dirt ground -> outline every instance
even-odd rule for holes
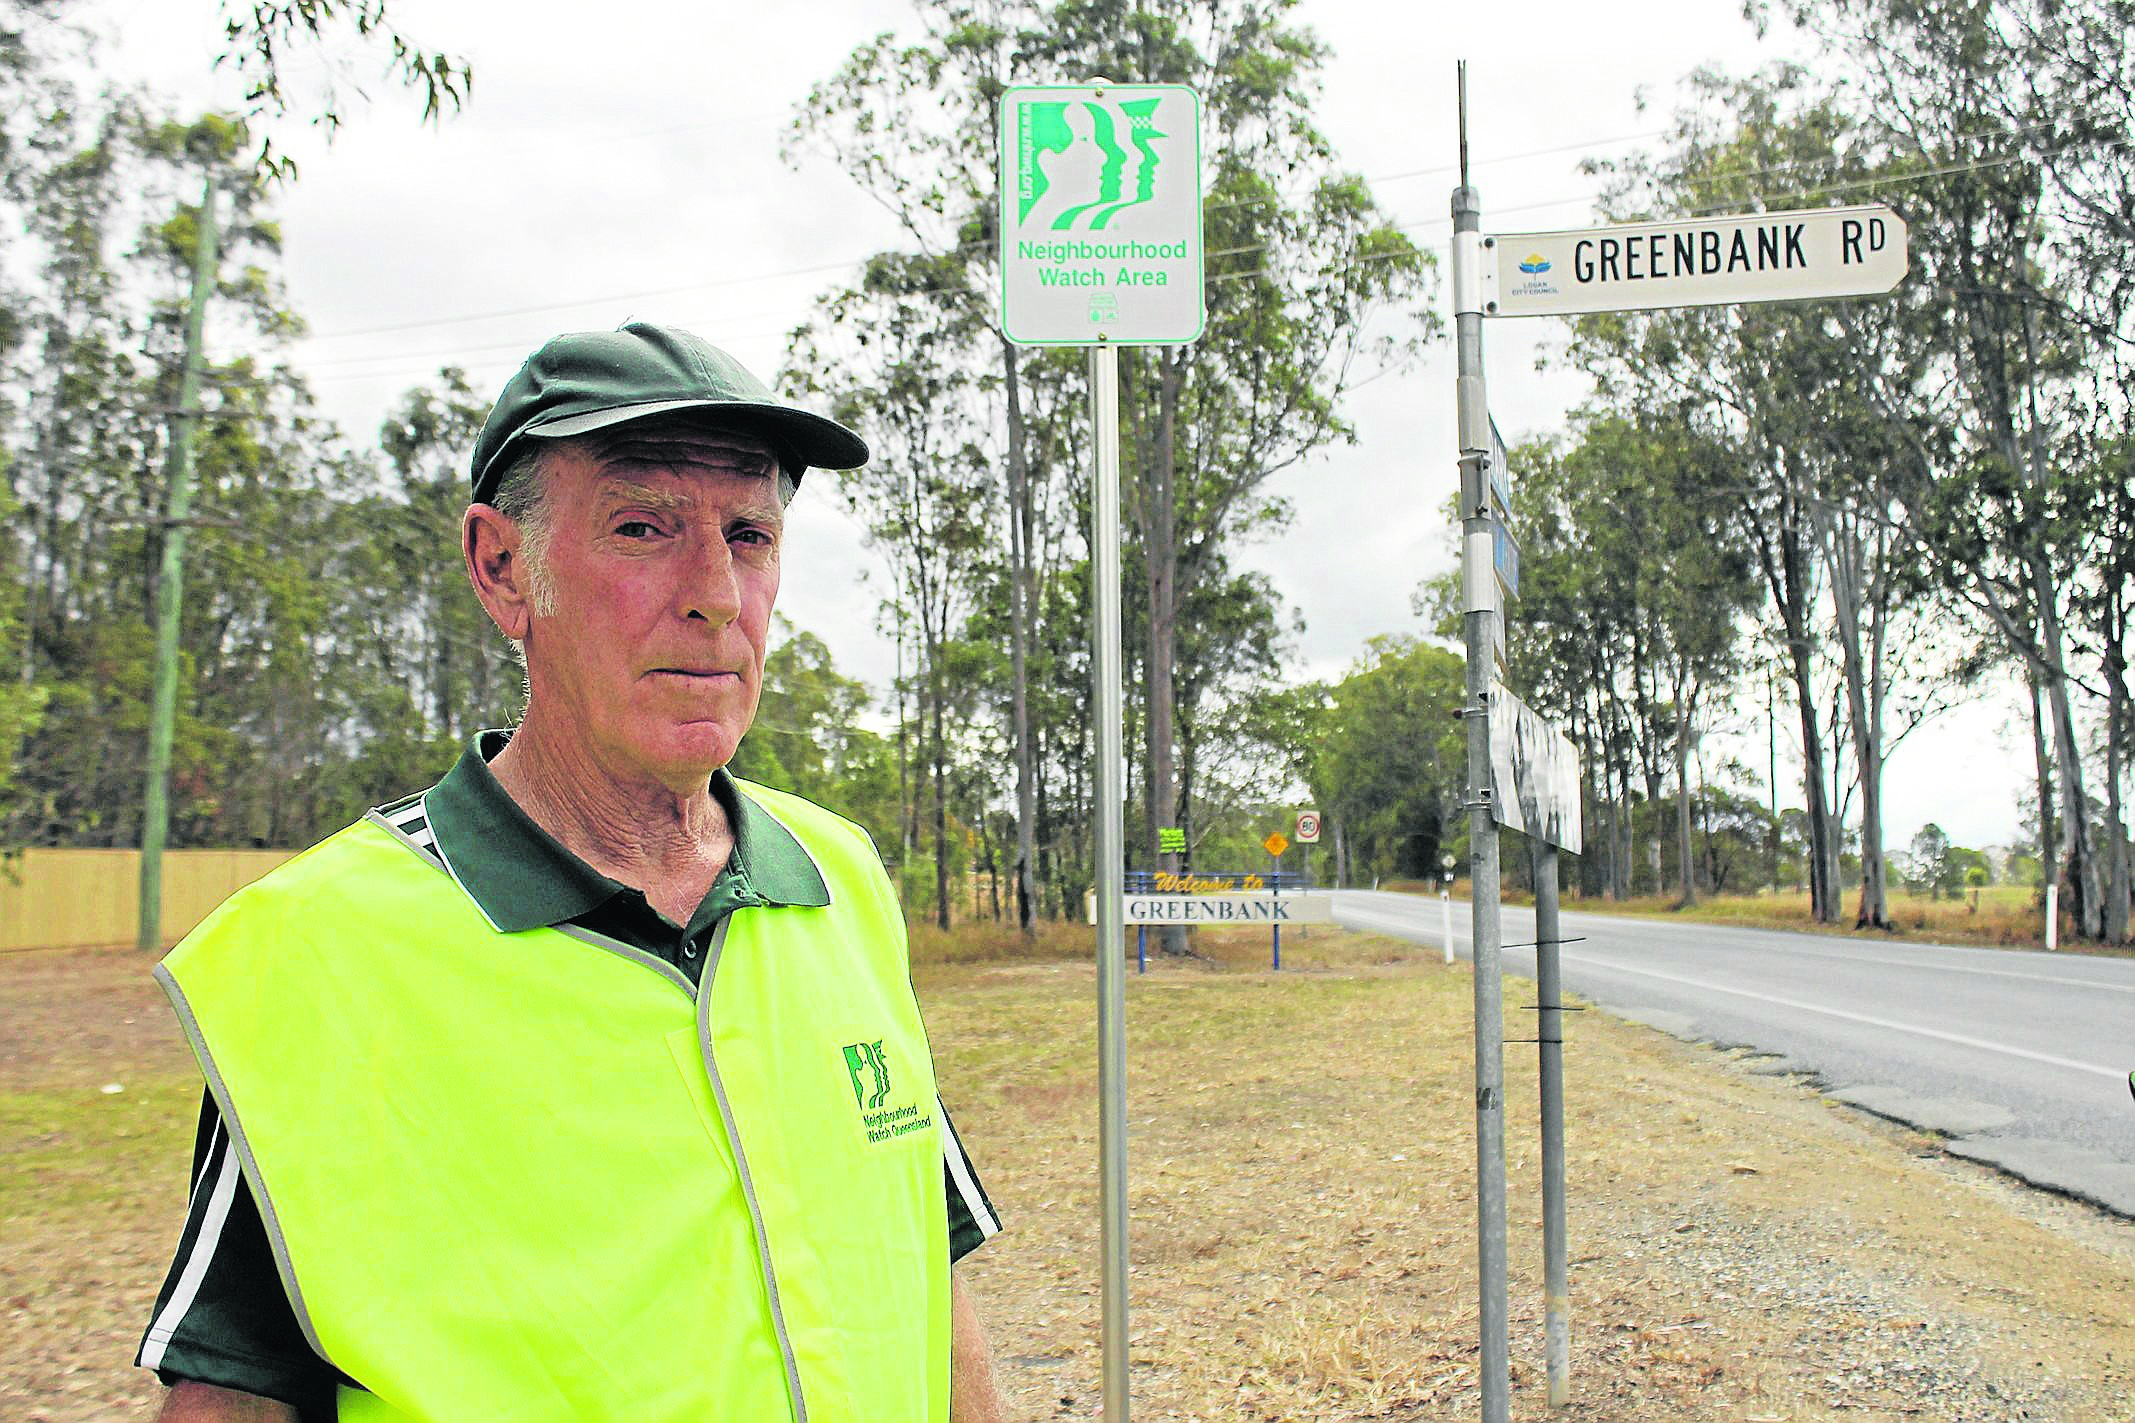
[[[1533,1047],[1507,1048],[1515,1418],[1648,1423],[1844,1420],[2135,1421],[2135,1224],[2019,1187],[1741,1059],[1589,1012],[1568,1019],[1573,1402],[1552,1412],[1542,1394],[1539,1202]],[[1267,972],[1265,938],[1201,936],[1205,958],[1129,978],[1134,1415],[1139,1419],[1429,1420],[1477,1417],[1470,977],[1402,944],[1322,930],[1284,943],[1285,972]],[[198,1083],[142,958],[113,953],[0,955],[0,1420],[38,1423],[148,1416],[160,1388],[128,1364],[179,1227]],[[919,971],[947,1098],[1009,1228],[963,1267],[990,1325],[1013,1419],[1094,1418],[1099,1408],[1093,967],[1072,961],[958,964]],[[1507,1038],[1534,1036],[1523,980],[1507,980]]]

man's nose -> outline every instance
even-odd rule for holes
[[[723,626],[737,619],[741,608],[741,592],[733,553],[721,531],[714,530],[692,542],[685,578],[680,593],[685,616],[710,622],[715,626]]]

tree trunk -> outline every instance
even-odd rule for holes
[[[933,822],[937,910],[936,925],[945,932],[951,928],[949,873],[949,844],[946,827],[947,767],[944,708],[945,694],[940,671],[941,651],[938,640],[930,638],[927,650],[932,718],[932,751],[934,791]]]
[[[2047,903],[2046,888],[2058,881],[2057,832],[2054,810],[2053,778],[2043,715],[2039,681],[2035,672],[2027,664],[2026,679],[2032,722],[2038,802],[2040,867],[2041,871],[2040,904]]]
[[[1876,674],[1863,650],[1862,613],[1870,595],[1871,572],[1864,566],[1868,555],[1850,519],[1828,511],[1819,520],[1831,573],[1831,593],[1842,657],[1844,689],[1861,793],[1861,881],[1855,927],[1889,928],[1880,795],[1882,756],[1879,689],[1871,686]]]
[[[1815,599],[1809,546],[1799,499],[1790,495],[1782,497],[1773,535],[1767,539],[1761,511],[1745,511],[1757,541],[1759,557],[1783,624],[1803,746],[1803,780],[1808,836],[1806,868],[1813,921],[1823,923],[1834,922],[1838,915],[1837,837],[1824,787],[1824,751],[1813,684],[1812,644],[1807,625]]]
[[[2126,762],[2126,732],[2129,709],[2125,654],[2116,634],[2107,644],[2104,660],[2108,694],[2106,779],[2107,785],[2106,856],[2108,881],[2104,910],[2104,937],[2109,943],[2122,944],[2129,939],[2131,898],[2129,851],[2121,782]]]
[[[1008,481],[1009,485],[1012,732],[1017,782],[1017,831],[1013,875],[1017,922],[1025,939],[1035,938],[1036,901],[1034,854],[1036,810],[1034,757],[1028,703],[1027,664],[1030,610],[1030,572],[1033,519],[1028,460],[1028,441],[1022,412],[1017,347],[1003,338],[1001,343],[1008,428]]]
[[[2071,882],[2074,915],[2078,933],[2087,938],[2098,939],[2103,931],[2103,886],[2091,843],[2083,785],[2081,750],[2073,723],[2064,658],[2064,641],[2053,593],[2052,575],[2041,554],[2030,557],[2037,602],[2041,645],[2047,661],[2042,670],[2061,789],[2061,850]]]
[[[991,917],[997,925],[1002,919],[1002,903],[995,842],[991,834],[990,817],[982,812],[979,817],[983,853],[985,860],[990,895]]]
[[[1676,766],[1678,783],[1677,806],[1677,856],[1681,906],[1690,906],[1698,902],[1692,850],[1692,825],[1691,798],[1688,780],[1694,708],[1691,699],[1686,699],[1679,688],[1677,697]]]
[[[1183,371],[1169,352],[1160,349],[1150,354],[1157,375],[1158,423],[1143,474],[1144,554],[1148,608],[1147,723],[1147,804],[1151,843],[1159,828],[1178,825],[1177,780],[1175,762],[1176,706],[1176,645],[1179,604],[1175,477],[1176,421]],[[1187,931],[1181,926],[1165,926],[1157,935],[1162,953],[1181,956],[1188,951]],[[1182,856],[1162,853],[1157,860],[1162,869],[1175,874],[1182,870]]]
[[[912,792],[904,662],[904,615],[901,601],[896,607],[896,657],[893,684],[896,702],[900,837],[901,845],[899,864],[900,886],[903,868],[909,863],[916,838],[917,817],[916,798]]]

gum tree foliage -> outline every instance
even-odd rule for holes
[[[2102,517],[2095,451],[2124,421],[2128,328],[2125,239],[2135,220],[2127,157],[2131,60],[2127,5],[2113,0],[1800,0],[1785,12],[1820,37],[1851,81],[1857,108],[1890,154],[1913,227],[1915,287],[1930,297],[1931,338],[1941,358],[1923,385],[1866,380],[1861,391],[1903,455],[1894,480],[1895,505],[1949,592],[1993,628],[2038,688],[2060,803],[2058,857],[2079,934],[2105,935],[2108,905],[2126,901],[2125,854],[2100,854],[2089,810],[2076,704],[2100,689],[2088,666],[2103,648],[2085,641],[2085,580],[2114,572],[2096,558]]]
[[[264,173],[286,170],[265,144],[263,124],[308,106],[285,96],[276,77],[294,47],[381,42],[407,62],[398,77],[433,80],[432,111],[464,94],[465,67],[409,48],[379,4],[259,6],[225,18],[230,57],[255,85],[248,114],[170,121],[147,94],[81,90],[65,76],[95,69],[97,45],[63,0],[0,0],[0,252],[16,285],[0,287],[0,357],[8,366],[0,408],[0,457],[7,483],[0,529],[0,809],[9,843],[130,844],[138,824],[152,608],[162,535],[164,449],[181,345],[179,333],[204,180],[221,189],[224,255],[211,318],[185,619],[173,785],[175,843],[302,843],[357,796],[353,769],[377,742],[378,690],[348,676],[336,615],[342,601],[368,607],[378,585],[355,591],[322,571],[371,531],[345,512],[369,481],[361,462],[311,413],[308,394],[274,359],[275,347],[299,330],[274,277],[280,236],[265,206]],[[330,93],[322,117],[340,122],[341,102]]]
[[[1436,878],[1442,856],[1464,832],[1460,803],[1465,774],[1465,736],[1457,716],[1465,697],[1462,658],[1416,639],[1376,638],[1348,675],[1325,692],[1324,705],[1310,719],[1312,748],[1305,774],[1315,800],[1331,825],[1340,828],[1349,877],[1359,883],[1375,876]]]
[[[1820,651],[1837,664],[1860,805],[1862,879],[1857,924],[1886,926],[1881,780],[1888,752],[1978,669],[1933,632],[1951,622],[1954,609],[1923,569],[1926,554],[1899,516],[1896,483],[1905,458],[1884,421],[1858,398],[1866,381],[1919,388],[1937,364],[1931,301],[1908,291],[1890,298],[1685,309],[1582,321],[1572,353],[1603,384],[1602,400],[1627,412],[1664,399],[1731,451],[1740,476],[1724,494],[1738,535],[1754,552],[1796,704],[1812,839],[1812,911],[1821,919],[1836,916],[1833,820],[1823,789],[1824,755],[1814,680]],[[1663,152],[1611,165],[1610,207],[1620,216],[1810,206],[1876,183],[1891,165],[1874,136],[1840,109],[1798,67],[1783,65],[1745,81],[1700,74]]]
[[[423,121],[432,123],[461,108],[472,90],[473,71],[465,59],[425,47],[400,28],[390,0],[225,0],[220,10],[224,48],[216,62],[233,70],[245,84],[245,117],[260,138],[255,160],[262,173],[291,180],[297,176],[297,163],[274,146],[271,125],[298,110],[308,111],[307,122],[332,137],[345,122],[349,94],[366,97],[353,55],[343,46],[352,39],[356,53],[385,51],[384,78],[421,95]],[[309,101],[292,100],[285,80],[291,59],[300,57],[324,69],[324,79]]]
[[[1587,844],[1581,871],[1596,890],[1621,897],[1642,891],[1694,900],[1700,879],[1693,839],[1696,794],[1691,773],[1700,737],[1721,711],[1740,666],[1745,632],[1759,592],[1752,557],[1729,515],[1730,489],[1740,477],[1728,447],[1696,430],[1691,403],[1679,398],[1626,415],[1589,411],[1564,447],[1524,445],[1515,457],[1512,520],[1522,547],[1521,593],[1509,621],[1508,656],[1514,690],[1565,729],[1579,750],[1585,780]],[[1416,601],[1449,638],[1459,627],[1458,573],[1427,582]]]
[[[1138,780],[1147,848],[1157,827],[1191,820],[1188,700],[1214,707],[1222,701],[1183,630],[1205,589],[1224,590],[1227,550],[1282,528],[1289,511],[1266,493],[1269,480],[1350,433],[1337,408],[1350,381],[1409,358],[1429,323],[1406,313],[1427,282],[1429,259],[1381,218],[1364,183],[1343,171],[1310,117],[1324,51],[1283,0],[1075,0],[1049,4],[923,3],[918,42],[881,37],[862,46],[802,107],[793,149],[830,157],[892,213],[933,270],[924,295],[964,311],[963,325],[943,333],[931,359],[971,371],[969,389],[985,399],[993,462],[1008,487],[1008,583],[1036,619],[1049,601],[1032,573],[1046,559],[1027,505],[1077,476],[1045,453],[1045,426],[1083,419],[1078,364],[1015,353],[993,331],[995,109],[1004,85],[1100,74],[1119,82],[1184,82],[1202,93],[1210,285],[1209,329],[1194,346],[1122,351],[1123,466],[1134,564],[1143,585],[1129,659],[1141,676],[1134,700],[1145,709]],[[846,325],[837,351],[813,340],[789,367],[827,385],[882,385],[864,328]],[[1050,384],[1060,396],[1046,412],[1025,397]],[[1037,702],[1025,677],[1020,698],[1028,718]],[[1032,650],[1047,636],[1033,621],[1024,645]]]

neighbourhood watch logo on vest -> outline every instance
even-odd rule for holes
[[[892,1075],[882,1040],[846,1044],[841,1050],[861,1120],[871,1145],[933,1128],[932,1113],[923,1112],[920,1104],[888,1105],[893,1091]]]

